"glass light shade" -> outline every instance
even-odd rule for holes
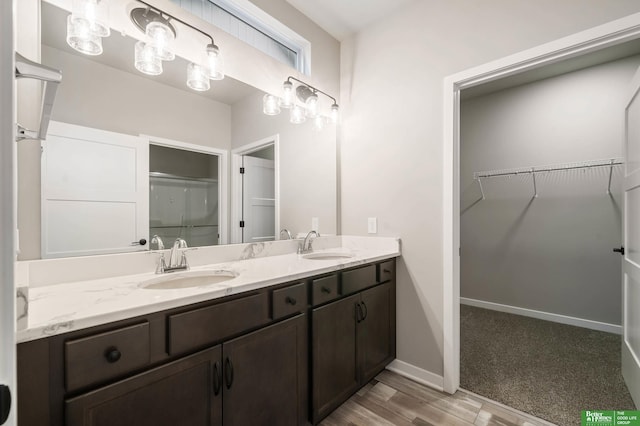
[[[91,32],[95,35],[101,37],[108,37],[110,34],[108,1],[106,0],[73,0],[72,5],[72,15],[74,20],[84,20],[89,27]]]
[[[138,41],[135,45],[135,67],[141,72],[150,75],[158,75],[163,72],[162,63],[159,57],[155,55],[155,51],[153,47],[148,44],[141,41]]]
[[[318,96],[314,94],[312,94],[307,98],[305,102],[306,108],[305,115],[306,113],[307,117],[314,118],[318,115]]]
[[[293,105],[291,109],[290,110],[290,122],[294,124],[299,124],[304,123],[306,119],[304,109],[298,105]]]
[[[293,84],[289,81],[285,81],[283,84],[283,94],[282,98],[280,102],[280,106],[284,108],[290,108],[293,104],[294,95],[293,92]]]
[[[279,104],[279,100],[275,95],[265,94],[263,98],[263,113],[267,115],[277,115],[281,112]]]
[[[175,35],[170,27],[164,23],[159,21],[152,21],[146,26],[145,33],[151,40],[149,43],[153,48],[157,57],[164,61],[170,61],[175,59],[175,55],[172,50],[174,39],[175,41]]]
[[[325,126],[326,120],[326,118],[320,115],[317,115],[313,120],[313,126],[314,130],[319,131],[323,130]]]
[[[67,17],[67,35],[66,40],[69,46],[78,51],[84,54],[91,55],[99,55],[103,52],[102,41],[101,37],[95,34],[91,29],[89,22],[84,19],[75,19],[72,14]]]
[[[187,86],[192,89],[198,91],[206,91],[210,89],[210,85],[208,73],[205,67],[199,65],[194,63],[189,63],[187,67]]]
[[[331,121],[335,124],[337,124],[339,119],[339,107],[338,105],[334,103],[331,107]]]
[[[205,54],[205,62],[208,74],[211,80],[221,80],[225,77],[224,70],[224,63],[219,48],[214,44],[209,44],[206,49]]]

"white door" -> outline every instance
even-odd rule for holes
[[[51,121],[47,137],[43,142],[41,182],[42,202],[42,258],[48,258],[139,251],[148,249],[149,236],[149,166],[147,141],[140,137]]]
[[[626,132],[624,152],[625,158],[625,167],[623,185],[624,197],[623,220],[623,268],[622,272],[623,280],[623,312],[622,369],[623,376],[636,406],[640,408],[640,95],[640,68],[634,77],[630,97],[625,110]]]
[[[0,6],[0,26],[2,34],[0,38],[0,207],[0,349],[0,409],[0,424],[9,425],[16,425],[16,370],[15,305],[14,266],[16,250],[14,233],[17,228],[15,189],[17,161],[15,157],[17,148],[14,137],[15,121],[15,99],[14,30],[13,18],[15,1],[1,1]],[[4,402],[11,392],[13,398],[10,406]]]
[[[275,239],[275,174],[274,161],[244,155],[243,160],[244,173],[242,174],[243,198],[243,218],[244,226],[242,230],[242,242],[248,243],[252,242],[271,241]]]

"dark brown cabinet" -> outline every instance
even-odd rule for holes
[[[117,425],[156,426],[164,425],[181,426],[205,426],[221,424],[222,406],[221,394],[215,395],[214,381],[217,365],[221,356],[221,347],[218,346],[130,378],[71,399],[66,402],[66,426],[110,426]]]
[[[303,425],[307,416],[306,320],[304,314],[264,328],[196,354],[66,401],[67,426],[111,426],[116,425],[159,426],[260,425]]]
[[[344,273],[342,277],[343,289],[350,293],[359,288],[368,288],[355,294],[312,310],[311,345],[312,383],[312,420],[315,425],[351,396],[354,392],[373,378],[395,357],[395,275],[380,285],[376,285],[375,270],[371,271],[371,265]]]
[[[386,366],[395,357],[395,260],[388,260],[235,295],[27,342],[18,345],[18,406],[19,426],[181,426],[222,425],[293,426],[319,422]]]
[[[233,340],[223,344],[223,424],[227,426],[234,425],[271,426],[302,425],[307,421],[307,376],[307,316],[303,314]]]

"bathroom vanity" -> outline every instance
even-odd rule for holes
[[[110,321],[137,310],[132,308],[118,314],[81,318],[61,328],[51,324],[32,325],[23,332],[24,339],[18,346],[18,413],[20,426],[43,425],[61,426],[94,425],[291,425],[316,424],[370,380],[395,358],[395,257],[400,254],[397,249],[351,249],[342,258],[333,250],[324,258],[304,258],[295,253],[246,259],[228,263],[203,266],[239,271],[237,277],[223,283],[191,289],[163,290],[134,289],[122,299],[135,299],[138,292],[159,302],[155,306],[175,306],[158,310],[145,306],[147,313]],[[100,294],[100,286],[112,285],[115,280],[136,282],[142,276],[96,280],[94,292]],[[257,269],[266,264],[271,265],[261,274]]]

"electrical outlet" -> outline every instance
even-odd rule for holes
[[[367,227],[369,235],[370,234],[376,234],[377,232],[377,218],[373,217],[369,217],[371,218],[368,218]]]
[[[319,218],[315,217],[312,217],[311,224],[311,229],[317,231],[319,230]]]

